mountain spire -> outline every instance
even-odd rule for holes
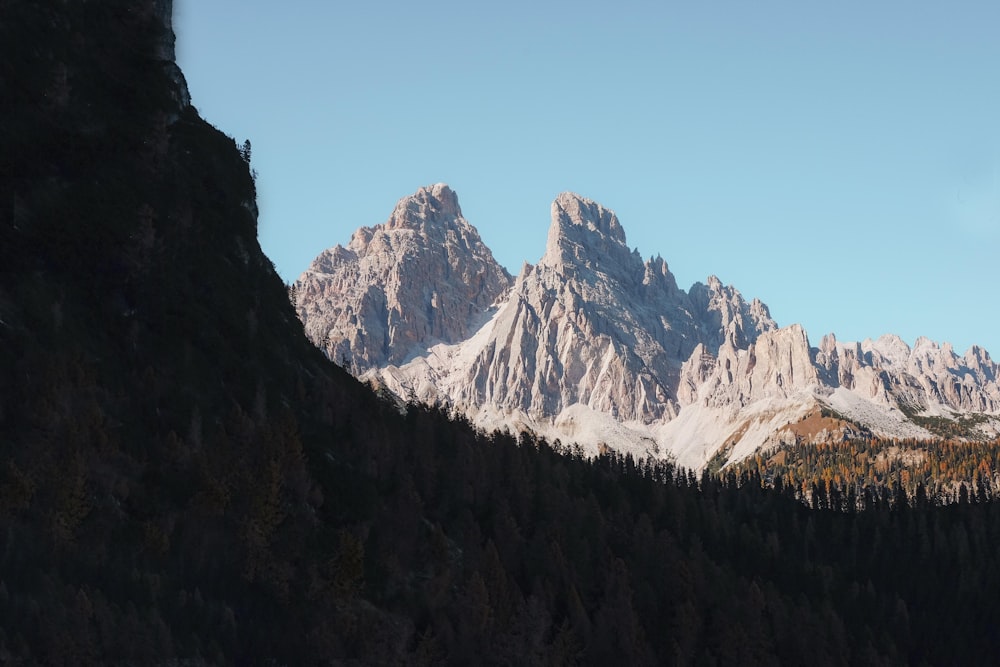
[[[640,257],[634,256],[627,246],[625,233],[615,213],[594,201],[571,192],[564,192],[555,198],[551,206],[551,220],[545,253],[538,263],[561,271],[579,272],[597,271],[627,282],[641,281],[644,275],[644,267]]]
[[[478,231],[463,217],[456,193],[445,184],[440,183],[422,188],[399,200],[386,223],[357,230],[347,247],[337,246],[322,252],[296,282],[296,309],[309,337],[337,363],[347,362],[357,372],[387,363],[398,364],[433,341],[456,341],[470,334],[476,319],[513,281],[479,237]]]
[[[432,225],[454,226],[458,221],[465,222],[458,201],[457,195],[447,184],[438,183],[433,185],[421,187],[413,194],[400,199],[385,225],[386,229],[418,229],[424,226]]]

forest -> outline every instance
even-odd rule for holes
[[[799,443],[756,454],[725,469],[729,475],[757,477],[766,485],[795,489],[803,502],[835,509],[855,509],[867,506],[865,490],[892,488],[894,494],[906,497],[909,503],[921,506],[969,502],[986,502],[993,499],[998,489],[1000,441],[967,440],[948,438],[928,440],[870,438],[827,443]]]
[[[0,487],[0,663],[37,664],[605,665],[610,664],[991,664],[1000,649],[1000,506],[977,476],[982,463],[995,471],[992,448],[944,443],[918,460],[886,454],[885,443],[854,443],[849,463],[836,448],[792,449],[710,476],[613,453],[585,458],[577,446],[506,433],[483,433],[435,408],[384,400],[327,359],[307,341],[280,279],[256,242],[256,185],[238,144],[202,119],[186,99],[177,67],[162,56],[170,32],[153,1],[59,2],[0,2]]]

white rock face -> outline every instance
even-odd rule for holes
[[[863,428],[887,437],[932,438],[910,416],[1000,412],[998,367],[983,349],[974,346],[961,358],[950,347],[919,339],[912,349],[896,336],[843,344],[830,334],[814,349],[800,324],[779,329],[760,300],[749,301],[714,276],[683,291],[661,257],[645,261],[627,246],[625,232],[613,211],[573,193],[561,193],[551,206],[551,224],[544,254],[535,266],[526,263],[513,281],[461,214],[454,192],[440,183],[401,200],[388,223],[356,232],[350,244],[323,252],[296,283],[296,304],[309,336],[336,361],[346,361],[353,371],[406,398],[447,405],[483,428],[529,429],[548,438],[579,442],[592,453],[605,446],[642,455],[673,456],[681,465],[699,469],[722,450],[730,462],[784,442],[845,438]],[[834,410],[858,425],[824,426],[814,434],[799,426],[823,408]],[[1000,416],[981,424],[983,435],[1000,432]]]
[[[887,406],[901,405],[913,411],[946,416],[947,411],[979,413],[997,413],[1000,409],[1000,386],[997,382],[998,366],[982,348],[973,345],[962,357],[956,354],[949,343],[940,345],[924,337],[919,338],[912,349],[896,335],[885,335],[873,341],[868,339],[859,344],[838,343],[832,334],[824,337],[815,362],[827,374],[829,383],[856,391],[865,397]]]
[[[333,359],[358,373],[420,353],[433,341],[456,342],[472,334],[483,312],[510,286],[511,276],[497,263],[474,227],[463,217],[455,193],[446,185],[437,183],[399,201],[387,223],[357,230],[346,248],[339,245],[321,253],[295,283],[295,306],[309,338]]]
[[[809,344],[805,331],[799,324],[763,333],[756,341],[741,349],[726,339],[714,359],[702,348],[685,363],[682,382],[689,390],[685,395],[690,402],[699,402],[708,407],[722,407],[727,406],[744,407],[759,400],[771,398],[786,398],[819,384],[818,373],[811,360]]]

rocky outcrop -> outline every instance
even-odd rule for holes
[[[320,254],[293,286],[295,306],[310,339],[333,359],[358,373],[386,364],[398,364],[436,342],[456,342],[472,334],[482,313],[510,286],[511,276],[497,263],[473,226],[463,217],[455,193],[447,186],[437,183],[399,201],[387,223],[359,229],[345,248],[339,245]]]
[[[950,409],[958,412],[993,413],[1000,411],[1000,386],[997,382],[998,366],[982,348],[973,345],[962,357],[956,354],[949,342],[940,345],[924,337],[918,338],[912,348],[896,335],[886,335],[874,340],[868,339],[860,343],[840,344],[831,333],[823,339],[816,355],[816,364],[829,384],[844,387],[887,406],[902,406],[905,410],[918,413],[928,411],[934,413]]]
[[[786,398],[796,393],[819,384],[818,373],[812,362],[807,334],[801,325],[795,324],[785,328],[767,331],[743,349],[726,340],[720,348],[717,356],[713,357],[702,347],[684,364],[681,381],[686,388],[685,397],[689,403],[700,401],[707,406],[746,406],[753,402],[772,397]]]

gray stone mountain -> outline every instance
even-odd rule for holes
[[[645,261],[627,246],[624,229],[613,211],[573,193],[562,193],[553,201],[546,250],[536,265],[525,263],[514,280],[497,264],[475,230],[462,216],[455,193],[440,183],[400,200],[387,223],[357,230],[348,246],[322,252],[294,286],[295,305],[310,338],[334,360],[405,398],[449,406],[483,428],[527,429],[547,437],[578,442],[592,452],[604,446],[641,454],[669,456],[694,469],[723,453],[730,461],[796,439],[826,439],[869,431],[892,437],[933,437],[913,417],[977,414],[977,433],[985,436],[1000,430],[998,368],[985,351],[975,347],[962,356],[922,338],[912,349],[896,336],[847,344],[828,336],[814,349],[799,324],[779,329],[763,302],[749,300],[714,276],[683,291],[660,256]],[[813,433],[795,427],[823,408],[842,416],[842,426]]]
[[[359,373],[391,363],[397,364],[433,342],[457,342],[471,334],[480,315],[511,285],[511,276],[497,263],[475,229],[463,216],[455,193],[443,183],[421,189],[400,201],[386,223],[357,230],[346,247],[339,245],[321,253],[296,282],[296,306],[309,338],[333,359]]]

